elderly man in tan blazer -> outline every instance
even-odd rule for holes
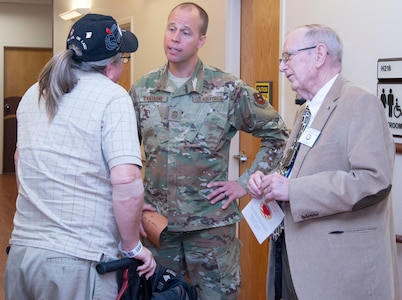
[[[307,100],[298,112],[287,147],[291,148],[301,125],[303,112],[307,106],[312,114],[307,127],[297,140],[293,163],[290,158],[285,164],[286,171],[266,175],[258,171],[251,176],[248,186],[249,193],[254,197],[270,201],[277,200],[285,211],[284,229],[271,241],[267,290],[267,299],[302,300],[371,300],[400,299],[396,255],[396,247],[390,194],[392,182],[395,148],[385,117],[384,108],[377,97],[363,88],[352,84],[340,75],[342,67],[342,44],[337,34],[326,26],[314,24],[300,27],[288,34],[284,44],[280,68],[290,82],[293,90]]]

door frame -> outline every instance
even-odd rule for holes
[[[227,5],[226,28],[227,28],[226,35],[226,71],[233,74],[238,77],[240,77],[240,53],[241,43],[240,39],[241,33],[241,22],[238,21],[241,20],[241,0],[226,0]],[[240,172],[239,167],[239,160],[234,157],[239,153],[240,145],[240,136],[238,132],[231,140],[229,160],[229,180],[236,180],[239,176]]]
[[[279,70],[278,59],[279,55],[280,29],[280,1],[274,0],[241,0],[241,30],[240,37],[242,42],[240,45],[240,78],[250,85],[254,87],[257,81],[272,81],[272,87],[271,94],[273,107],[278,111],[278,92]],[[258,300],[262,300],[266,298],[266,282],[268,262],[269,240],[267,240],[260,245],[244,219],[239,224],[239,237],[243,246],[240,257],[243,281],[239,300],[246,300],[251,299]],[[240,150],[248,157],[247,161],[240,163],[240,173],[245,172],[251,165],[256,156],[260,146],[260,140],[247,133],[241,132],[239,140]],[[242,210],[252,197],[247,195],[239,200],[239,208]]]

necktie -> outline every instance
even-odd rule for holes
[[[303,114],[302,123],[298,133],[292,143],[283,157],[280,162],[277,172],[282,175],[288,177],[291,170],[299,149],[300,145],[299,140],[308,123],[311,116],[311,113],[307,105]],[[283,220],[280,225],[275,229],[272,235],[274,241],[276,241],[281,234],[284,228]]]

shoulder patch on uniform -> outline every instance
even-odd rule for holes
[[[267,102],[261,94],[262,93],[255,93],[253,95],[254,97],[254,101],[255,105],[259,106],[260,107],[265,107],[267,106]]]

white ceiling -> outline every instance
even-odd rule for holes
[[[20,4],[45,4],[50,5],[52,4],[52,0],[0,0],[0,3]]]

